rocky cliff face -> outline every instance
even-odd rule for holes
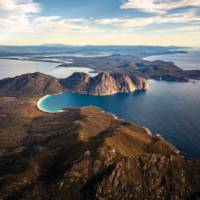
[[[131,78],[135,85],[138,90],[148,90],[149,88],[149,84],[147,80],[139,76],[132,76]]]
[[[148,82],[146,79],[139,77],[131,77],[126,74],[116,73],[112,74],[103,72],[98,75],[94,77],[90,77],[87,73],[77,73],[79,72],[73,74],[69,77],[65,79],[57,79],[53,77],[40,73],[26,74],[12,78],[5,79],[0,81],[0,96],[5,95],[9,96],[32,97],[39,97],[48,94],[56,93],[65,91],[74,92],[85,93],[93,95],[111,95],[117,93],[130,93],[136,90],[144,90],[148,89]]]
[[[7,98],[0,98],[0,199],[5,200],[28,200],[32,199],[39,200],[47,199],[52,200],[161,200],[196,200],[200,198],[200,161],[189,159],[177,153],[176,149],[170,144],[161,138],[153,136],[143,128],[115,118],[110,114],[93,107],[86,107],[79,109],[67,109],[65,112],[56,114],[48,114],[42,113],[36,110],[32,101],[27,99]]]
[[[117,87],[119,91],[129,93],[133,92],[137,89],[139,89],[135,83],[127,74],[115,73],[111,75],[113,76],[112,77],[115,79]],[[143,89],[142,87],[141,89]]]
[[[149,86],[148,82],[147,80],[143,78],[138,76],[134,77],[130,77],[130,76],[124,73],[111,73],[103,72],[98,75],[94,77],[90,77],[86,74],[81,73],[77,73],[71,74],[73,75],[68,78],[62,80],[61,84],[65,89],[66,90],[72,90],[75,92],[81,92],[94,95],[110,95],[118,93],[131,93],[135,91],[136,90],[147,90]]]
[[[116,93],[119,92],[116,81],[109,73],[103,72],[96,76],[97,77],[92,78],[88,84],[87,91],[87,93],[95,95],[111,95]]]
[[[75,72],[74,74],[69,77],[65,79],[61,79],[60,82],[60,83],[62,86],[64,90],[81,91],[79,92],[84,91],[88,90],[87,89],[87,86],[89,81],[91,77],[88,75],[90,74],[82,73]]]

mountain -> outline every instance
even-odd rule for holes
[[[144,57],[154,55],[170,54],[177,53],[186,53],[186,52],[182,50],[187,48],[185,47],[175,47],[153,46],[115,46],[117,45],[111,46],[97,46],[91,45],[83,46],[79,46],[56,44],[43,44],[45,45],[31,46],[14,46],[0,45],[0,56],[7,56],[5,55],[14,56],[30,55],[32,56],[36,54],[38,55],[53,54],[63,54],[61,53],[68,54],[72,53],[75,54],[79,54],[92,55],[94,54],[101,55],[105,53],[109,55],[112,54],[133,55],[141,57]]]
[[[89,81],[91,77],[86,73],[82,73],[76,72],[74,73],[69,77],[64,79],[62,79],[61,78],[60,83],[64,89],[65,90],[77,91],[78,92],[85,91],[87,90],[87,86]]]
[[[94,107],[85,107],[78,109],[66,109],[65,112],[54,114],[48,114],[38,111],[35,106],[36,102],[32,100],[12,97],[1,97],[0,103],[0,199],[5,200],[11,199],[20,200],[38,199],[61,200],[142,200],[146,199],[149,200],[167,200],[171,199],[182,200],[199,199],[200,195],[200,160],[190,159],[181,155],[177,149],[159,136],[153,135],[147,129],[124,121],[117,118],[111,114],[104,112]]]
[[[46,94],[52,93],[56,93],[62,91],[62,88],[59,82],[56,78],[37,72],[36,73],[28,74],[21,75],[13,78],[9,78],[1,80],[0,81],[0,96],[2,96],[6,94],[8,96],[12,96],[31,97],[42,96]]]
[[[117,84],[114,78],[108,73],[102,72],[104,73],[101,73],[97,76],[91,79],[89,83],[88,82],[88,87],[87,89],[88,93],[96,95],[108,95],[117,93],[119,91],[117,85]]]
[[[131,76],[131,78],[133,82],[134,83],[137,90],[148,90],[149,88],[149,84],[147,80],[148,79],[143,78],[139,76]]]
[[[86,74],[77,72],[77,73],[72,74],[69,78],[63,79],[61,80],[61,84],[65,90],[69,91],[80,92],[95,95],[110,95],[118,93],[131,93],[135,91],[136,90],[144,90],[148,89],[149,85],[147,80],[143,78],[139,77],[132,77],[124,73],[113,73],[103,72],[94,77],[90,77]]]
[[[7,96],[30,97],[39,97],[44,95],[49,94],[67,91],[70,92],[74,92],[85,93],[93,95],[108,95],[125,92],[128,93],[134,92],[136,90],[146,90],[148,87],[148,80],[138,77],[131,77],[126,74],[117,73],[113,74],[108,74],[110,73],[103,72],[98,75],[94,77],[90,77],[88,74],[82,73],[77,73],[79,72],[73,74],[69,77],[65,79],[58,79],[38,72],[30,74],[26,74],[12,78],[8,78],[6,79],[0,80],[0,96]]]

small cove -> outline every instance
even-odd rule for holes
[[[200,157],[200,98],[200,82],[192,83],[193,82],[185,83],[174,83],[162,81],[158,81],[150,80],[150,89],[146,92],[136,92],[132,94],[118,94],[110,96],[95,96],[72,93],[64,93],[52,95],[49,95],[42,99],[39,104],[42,110],[48,112],[59,112],[65,108],[76,108],[84,106],[95,106],[100,108],[130,122],[144,126],[151,129],[155,134],[158,133],[175,145],[183,152],[189,156]]]

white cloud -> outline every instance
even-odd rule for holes
[[[200,16],[196,15],[194,11],[193,10],[189,10],[189,11],[182,13],[171,14],[165,15],[156,16],[145,18],[111,18],[96,20],[96,23],[102,25],[106,25],[118,27],[123,28],[144,27],[148,25],[155,24],[164,24],[169,23],[173,24],[180,23],[187,23],[191,22],[198,21],[200,20]]]
[[[200,31],[200,26],[191,25],[189,26],[185,26],[174,29],[177,31],[181,31],[182,33],[182,31],[187,32],[193,32]]]
[[[77,32],[91,32],[91,31],[95,32],[96,30],[96,28],[92,28],[88,20],[87,19],[79,18],[69,19],[65,19],[59,16],[49,16],[47,17],[38,17],[33,20],[32,23],[33,26],[35,31],[41,33],[49,32],[50,33],[58,33]]]
[[[89,23],[89,20],[80,18],[70,19],[66,19],[59,16],[41,16],[41,5],[31,0],[0,0],[0,34],[15,33],[23,33],[30,34],[45,33],[49,34],[54,33],[81,32],[94,32],[99,31],[94,27]]]
[[[36,13],[40,12],[41,8],[39,4],[37,3],[35,3],[31,0],[21,1],[23,0],[0,0],[0,16],[3,17],[10,17],[15,16],[17,17],[18,15],[23,16],[24,16],[31,13]]]
[[[109,44],[109,40],[113,44],[123,39],[123,44],[133,44],[134,38],[138,38],[138,41],[143,41],[147,42],[152,36],[152,40],[157,39],[157,30],[153,30],[155,34],[145,36],[145,31],[148,31],[146,26],[153,24],[167,24],[165,23],[178,24],[182,23],[183,26],[176,30],[169,26],[167,29],[171,28],[170,37],[165,40],[168,41],[172,41],[173,35],[176,31],[182,31],[182,33],[189,31],[190,33],[196,31],[192,36],[196,39],[198,30],[198,24],[200,21],[200,15],[199,17],[193,8],[182,13],[166,14],[167,10],[174,8],[178,6],[177,1],[182,6],[191,5],[196,6],[200,5],[200,0],[178,0],[180,1],[172,0],[133,0],[123,4],[122,8],[134,8],[145,11],[147,10],[151,12],[162,13],[149,17],[121,18],[108,18],[96,20],[93,18],[76,18],[70,19],[59,16],[42,16],[42,6],[34,1],[32,0],[0,0],[0,42],[4,44],[11,43],[23,44],[32,43],[36,44],[43,43],[62,43],[76,44],[80,43],[85,44],[95,43],[95,41],[99,44]],[[133,30],[138,29],[144,29],[144,34],[137,35]],[[190,34],[186,34],[189,39],[187,40],[191,40]],[[163,5],[168,5],[168,8],[167,8]]]
[[[1,33],[4,32],[13,32],[27,29],[30,23],[29,19],[29,15],[37,13],[39,13],[41,9],[39,4],[37,3],[35,3],[31,0],[6,0],[0,0],[0,29]]]
[[[122,4],[121,7],[123,9],[135,9],[146,12],[151,13],[165,13],[169,10],[173,9],[186,7],[189,6],[200,7],[200,0],[128,0],[128,1]]]

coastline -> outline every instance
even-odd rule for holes
[[[184,153],[179,150],[174,144],[170,142],[161,135],[159,134],[155,134],[148,128],[144,126],[140,126],[140,127],[144,129],[146,133],[149,137],[154,138],[158,140],[162,140],[166,142],[172,146],[176,154],[178,155],[182,154],[184,157]],[[42,101],[49,97],[49,96],[53,95],[53,96],[55,95],[62,94],[62,92],[54,94],[48,94],[40,98],[37,102],[37,108],[38,110],[47,114],[54,114],[63,112],[66,110],[61,110],[53,112],[49,111],[43,109],[41,105]],[[127,122],[136,125],[134,126],[138,126],[138,125],[133,122],[129,122],[126,120],[120,118],[114,114],[115,113],[105,111],[98,107],[93,105],[89,105],[91,106],[82,106],[85,107],[95,107],[100,110],[102,111],[100,112],[107,113],[109,115],[110,115],[116,120]],[[80,107],[81,108],[76,108],[78,109],[82,108]]]
[[[46,95],[42,97],[38,100],[37,99],[37,103],[36,106],[38,110],[48,114],[52,114],[61,112],[65,112],[62,110],[58,110],[60,111],[54,112],[48,111],[42,108],[41,104],[44,100],[50,96],[52,95],[49,94]],[[63,93],[57,93],[55,94],[51,94],[54,95],[61,94]]]
[[[38,110],[46,113],[49,113],[45,111],[41,106],[42,101],[50,95],[46,95],[44,96],[40,98],[39,97],[39,101],[38,99],[37,102],[36,106]]]

